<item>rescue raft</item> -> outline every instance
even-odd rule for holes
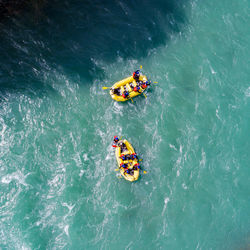
[[[147,89],[142,87],[143,83],[147,82],[147,77],[144,75],[140,75],[138,81],[137,81],[131,76],[115,83],[111,88],[110,91],[111,98],[119,102],[122,101],[122,102],[126,101],[143,93],[143,92]],[[128,92],[128,96],[126,97],[123,96],[124,93]],[[137,88],[137,91],[134,91],[135,88]]]
[[[119,169],[122,176],[127,180],[132,182],[138,180],[139,176],[139,168],[136,166],[140,163],[138,163],[138,159],[136,156],[136,158],[132,160],[130,156],[134,154],[135,154],[135,152],[132,146],[128,141],[124,139],[119,141],[115,151],[115,153]],[[120,166],[121,164],[125,164],[127,165],[130,172],[129,174],[127,173],[125,169]],[[124,160],[122,160],[121,155],[123,155],[129,159]]]

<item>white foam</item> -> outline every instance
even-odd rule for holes
[[[80,170],[79,178],[80,177],[82,177],[85,171],[84,170]]]
[[[180,172],[181,171],[177,170],[177,177],[180,176]]]
[[[164,206],[162,212],[162,216],[164,214],[167,207],[167,204],[170,200],[167,196],[164,200]]]
[[[25,181],[26,176],[30,175],[29,174],[25,176],[19,171],[17,172],[13,172],[15,173],[9,174],[7,175],[2,177],[1,182],[2,180],[2,183],[8,184],[12,181],[15,180],[19,183],[25,186],[29,186],[28,185]]]
[[[216,108],[216,116],[220,121],[221,119],[219,115],[219,107],[220,109],[219,105],[217,110]]]
[[[83,157],[84,161],[87,161],[88,160],[88,156],[86,152],[84,155],[83,153]]]
[[[68,237],[69,235],[69,231],[68,233],[69,225],[66,225],[64,228],[64,232],[65,232]]]
[[[169,143],[170,148],[171,148],[177,151],[177,149],[174,145],[170,144]]]
[[[245,92],[245,96],[248,97],[250,97],[250,87],[248,87]]]
[[[167,204],[168,203],[170,199],[167,197],[164,199],[164,203]]]
[[[74,205],[68,205],[68,204],[64,202],[64,203],[61,204],[69,209],[69,212],[71,212],[71,210],[76,206]]]

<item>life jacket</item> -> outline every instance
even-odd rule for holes
[[[113,148],[117,147],[118,141],[119,143],[119,138],[115,136],[114,135],[114,139],[112,147],[115,147]]]
[[[146,83],[143,83],[142,86],[143,89],[146,89],[147,87]]]
[[[126,172],[127,174],[132,175],[133,175],[134,171],[133,170],[127,169]]]
[[[123,163],[121,163],[120,166],[121,167],[125,170],[127,169],[127,165]]]
[[[140,73],[138,72],[140,71],[137,71],[133,73],[133,77],[135,80],[139,80]]]
[[[131,156],[132,159],[136,159],[137,157],[136,153],[133,153]]]
[[[137,92],[141,89],[139,88],[141,87],[138,86],[134,87],[133,91],[134,89],[134,92]]]
[[[126,160],[126,156],[123,154],[119,157],[123,160]]]
[[[125,92],[122,94],[123,98],[128,98],[129,94],[128,92]],[[125,95],[125,93],[126,93],[126,94]]]

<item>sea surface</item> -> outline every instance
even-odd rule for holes
[[[26,7],[14,14],[0,20],[0,249],[144,249],[192,249],[250,249],[250,0],[227,1],[171,0],[144,1],[106,0],[53,0],[35,8]],[[119,177],[114,151],[111,145],[114,134],[129,140],[141,158],[144,171],[137,182],[131,183]],[[142,65],[142,71],[153,82],[145,96],[141,95],[132,102],[118,103],[111,99],[108,90],[102,90],[103,86],[111,86],[117,81],[129,76]]]

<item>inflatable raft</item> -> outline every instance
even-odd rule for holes
[[[124,139],[119,141],[115,151],[116,158],[117,160],[118,166],[120,170],[121,175],[127,180],[132,182],[138,180],[139,176],[139,169],[136,165],[138,164],[138,158],[136,157],[135,159],[131,159],[131,156],[136,153],[135,152],[132,146],[128,141]],[[120,166],[122,165],[120,164],[125,164],[130,173],[128,174],[124,168]],[[126,158],[126,160],[122,160],[121,155],[124,155]]]
[[[131,76],[127,78],[117,82],[112,86],[110,90],[110,94],[113,99],[117,101],[121,101],[123,102],[128,100],[141,94],[145,91],[146,88],[142,88],[142,84],[146,82],[147,81],[147,77],[144,75],[140,75],[138,81],[134,81],[136,80]],[[124,93],[128,93],[128,96],[125,98],[123,95]],[[134,91],[135,86],[138,90],[136,91]]]

